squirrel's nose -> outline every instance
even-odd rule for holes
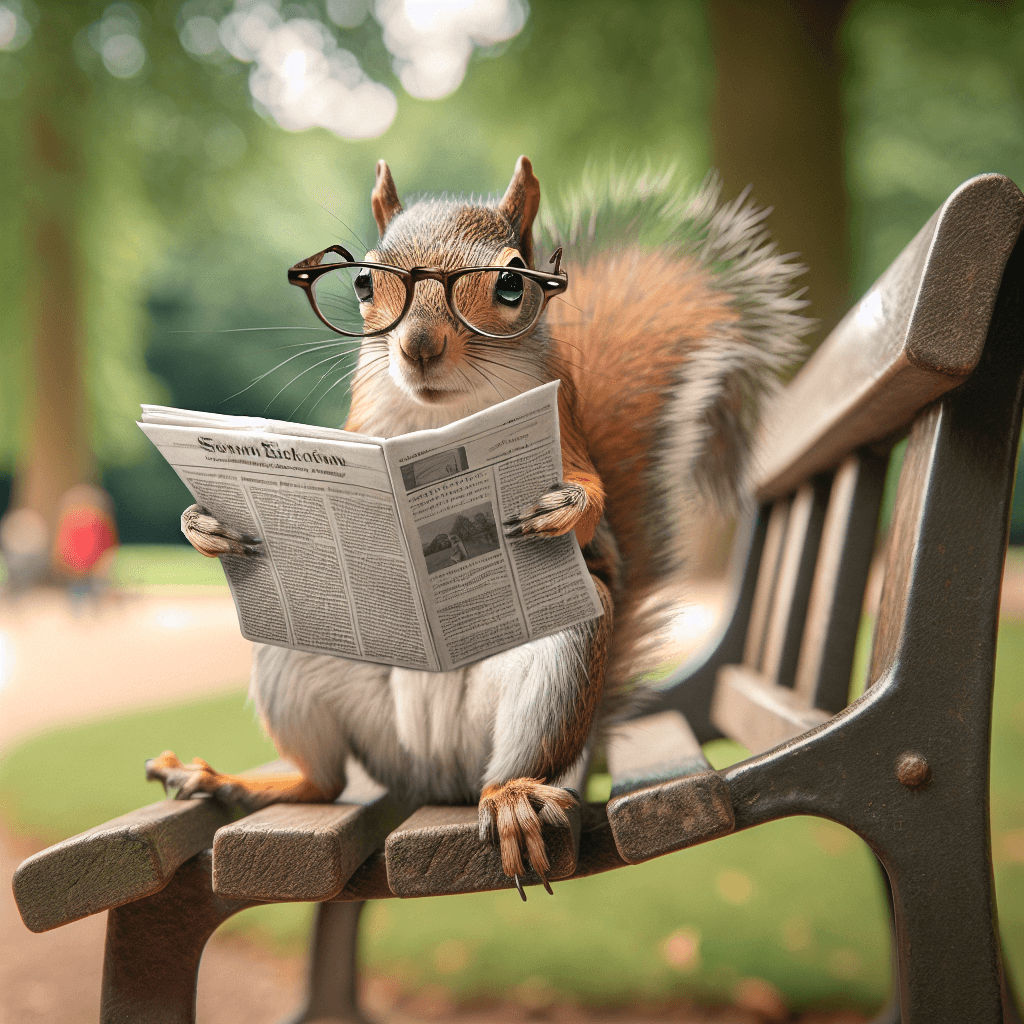
[[[404,357],[411,362],[417,362],[424,366],[431,360],[438,358],[444,354],[447,346],[447,334],[440,335],[426,327],[413,327],[405,332],[400,339],[400,348]]]

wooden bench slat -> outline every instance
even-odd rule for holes
[[[827,712],[804,706],[800,696],[788,687],[778,686],[764,676],[744,666],[728,665],[720,669],[712,709],[712,719],[724,734],[742,744],[754,755],[770,749],[827,721],[831,716]]]
[[[488,891],[514,887],[514,881],[503,873],[499,852],[478,840],[478,811],[476,806],[423,806],[388,836],[385,848],[388,884],[395,894],[402,897],[413,897]],[[543,834],[551,867],[549,878],[555,880],[566,878],[575,873],[580,831],[580,811],[576,809],[568,813],[570,828],[544,824]],[[522,885],[540,885],[540,879],[532,870],[521,876]]]
[[[603,804],[591,803],[586,806],[584,814],[585,825],[581,833],[576,868],[571,878],[579,878],[623,867],[627,864],[617,849]],[[332,898],[330,902],[362,901],[397,898],[397,894],[388,885],[385,851],[375,851],[354,874],[342,890]]]
[[[883,495],[888,459],[865,451],[846,459],[835,475],[824,523],[793,688],[805,704],[835,713],[846,706],[864,592],[872,559],[880,505]]]
[[[607,805],[607,816],[618,853],[628,863],[637,863],[731,832],[735,821],[728,789],[711,767],[686,719],[677,711],[667,711],[629,721],[615,730],[608,742],[607,757],[613,781],[612,796]]]
[[[489,891],[513,887],[516,883],[502,872],[499,851],[478,840],[478,807],[425,806],[420,808],[388,836],[385,846],[388,885],[397,896],[410,897]],[[548,879],[558,880],[572,876],[576,869],[581,830],[581,807],[576,807],[567,812],[569,827],[544,824],[542,830],[551,868]],[[589,748],[578,764],[561,780],[561,784],[583,798],[590,760]],[[525,885],[541,885],[539,876],[530,870],[519,879]]]
[[[368,776],[358,763],[350,759],[347,768],[349,783],[337,802],[329,804],[275,804],[218,830],[213,845],[213,887],[218,896],[231,899],[281,901],[323,901],[337,894],[367,857],[382,845],[389,832],[407,816],[409,808],[401,805]]]
[[[33,932],[42,932],[151,895],[163,889],[181,864],[211,844],[216,830],[231,820],[231,812],[215,800],[202,798],[184,801],[164,800],[139,809],[63,841],[26,859],[14,873],[13,891],[24,923]]]
[[[1004,268],[1024,221],[1024,198],[1012,181],[1000,175],[986,173],[964,183],[947,200],[882,276],[827,338],[765,414],[759,440],[753,489],[761,502],[786,494],[817,472],[833,467],[855,448],[886,438],[907,426],[920,409],[964,380],[978,364]]]
[[[771,609],[788,522],[790,506],[789,500],[780,500],[775,502],[770,512],[758,572],[749,624],[744,644],[744,663],[756,668],[761,665],[769,615]]]
[[[827,479],[820,477],[799,487],[791,503],[787,528],[765,637],[761,668],[765,675],[782,685],[791,686],[795,673],[803,627],[830,487]]]
[[[616,727],[609,737],[606,750],[606,757],[612,780],[612,798],[660,783],[711,769],[700,744],[683,715],[677,711],[671,710],[630,720]]]

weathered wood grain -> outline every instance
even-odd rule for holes
[[[824,342],[766,413],[759,439],[751,487],[762,502],[786,494],[817,472],[834,467],[857,447],[883,439],[906,427],[920,409],[964,380],[978,364],[1005,266],[1024,221],[1024,197],[1009,178],[987,173],[967,181],[956,190]]]
[[[773,602],[781,557],[789,519],[790,503],[789,499],[780,499],[773,504],[770,511],[756,581],[747,632],[744,642],[743,655],[744,663],[754,668],[760,668],[762,663],[769,616]]]
[[[478,807],[425,806],[418,810],[388,837],[385,848],[388,884],[396,895],[404,897],[487,891],[512,887],[516,883],[502,872],[499,852],[478,839]],[[548,879],[559,880],[571,876],[576,869],[581,830],[581,806],[567,810],[569,827],[544,824],[542,831],[551,867]],[[585,794],[592,748],[589,742],[578,763],[557,783],[581,797]],[[541,885],[539,876],[531,870],[519,878],[523,885]]]
[[[712,708],[712,718],[725,735],[739,742],[754,754],[770,749],[827,721],[830,716],[827,712],[804,706],[801,696],[788,687],[778,686],[764,676],[744,666],[725,666],[720,670]]]
[[[210,798],[183,801],[165,800],[134,811],[45,849],[24,861],[15,872],[12,888],[24,923],[31,931],[42,932],[151,895],[163,889],[181,864],[211,844],[216,830],[231,820],[230,811]]]
[[[347,767],[350,782],[337,802],[329,804],[273,804],[217,831],[213,846],[213,886],[217,895],[227,899],[281,901],[323,901],[337,894],[367,857],[384,843],[387,834],[407,816],[410,808],[399,803],[369,778],[354,760]]]
[[[824,517],[830,488],[828,479],[820,476],[801,485],[792,499],[785,539],[779,562],[777,578],[767,624],[761,668],[764,674],[781,685],[789,686],[793,683]]]
[[[727,788],[713,771],[686,720],[678,711],[667,711],[629,721],[615,730],[608,742],[607,757],[613,781],[612,796],[607,805],[607,819],[619,855],[628,863],[637,863],[732,831],[734,819]]]
[[[388,837],[385,848],[388,884],[397,896],[411,897],[487,891],[514,887],[514,881],[503,873],[499,852],[479,840],[478,832],[478,811],[476,807],[425,806],[418,810]],[[544,824],[543,833],[551,866],[549,877],[553,881],[571,876],[575,870],[580,831],[580,811],[576,809],[568,812],[570,828]],[[523,885],[540,885],[540,879],[532,870],[520,877]]]
[[[682,714],[677,711],[671,710],[630,720],[616,727],[607,740],[606,757],[612,780],[611,797],[616,797],[663,782],[711,769],[700,744]]]
[[[836,472],[823,527],[793,688],[805,704],[836,713],[846,705],[862,605],[873,552],[888,458],[865,451],[847,458]]]

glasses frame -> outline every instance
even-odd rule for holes
[[[554,265],[553,271],[547,272],[509,266],[474,266],[445,271],[435,267],[420,266],[406,269],[378,262],[355,261],[350,253],[341,245],[333,245],[290,268],[287,273],[289,283],[303,289],[314,312],[320,321],[331,330],[346,337],[376,337],[392,331],[407,314],[413,303],[416,282],[431,279],[442,284],[449,310],[464,326],[475,334],[489,339],[509,341],[524,336],[535,326],[551,298],[564,292],[568,285],[568,274],[559,268],[563,249],[557,248],[548,262]],[[317,305],[314,287],[316,280],[332,271],[347,268],[366,268],[370,270],[386,270],[401,278],[406,288],[405,303],[398,317],[384,329],[368,332],[348,332],[336,326],[327,319]],[[453,300],[453,288],[458,278],[480,271],[510,271],[538,283],[543,291],[543,301],[536,316],[528,326],[514,334],[491,334],[473,326],[459,312]],[[322,260],[329,252],[343,256],[344,262],[323,264]]]

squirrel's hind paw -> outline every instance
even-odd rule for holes
[[[484,787],[479,804],[479,836],[481,841],[499,849],[504,874],[515,879],[521,895],[525,898],[519,879],[526,871],[523,853],[549,894],[551,890],[547,880],[550,864],[542,834],[542,822],[569,826],[566,811],[576,806],[578,801],[571,791],[544,784],[541,779],[519,778],[500,785]]]
[[[190,765],[183,764],[172,751],[166,751],[158,757],[146,761],[146,778],[150,781],[161,781],[165,791],[176,790],[175,799],[182,800],[187,799],[198,793],[207,793],[226,803],[241,804],[252,810],[261,805],[252,795],[240,787],[230,777],[220,774],[201,758],[194,758]]]
[[[205,509],[195,504],[187,508],[181,516],[181,531],[192,546],[202,554],[210,558],[228,554],[250,556],[262,554],[262,543],[260,539],[235,530],[222,524]]]
[[[587,509],[588,501],[586,491],[580,484],[560,482],[555,484],[535,503],[503,522],[505,536],[512,538],[522,536],[559,536],[569,532],[575,528]]]

